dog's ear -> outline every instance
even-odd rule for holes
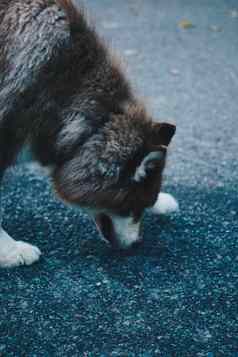
[[[136,169],[133,179],[135,180],[133,181],[139,182],[143,181],[152,171],[156,169],[164,162],[167,150],[167,147],[163,145],[156,147],[156,151],[152,151],[145,156],[145,157],[140,164]]]
[[[168,146],[170,143],[176,131],[176,126],[172,124],[168,123],[155,123],[154,125],[153,123],[152,134],[152,138],[153,144],[160,145]]]

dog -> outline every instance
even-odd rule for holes
[[[141,242],[140,225],[145,208],[153,208],[158,213],[164,213],[178,209],[175,199],[168,194],[160,193],[163,171],[165,166],[167,149],[175,132],[175,124],[154,122],[139,99],[134,94],[120,66],[95,31],[89,24],[84,14],[69,0],[1,0],[0,7],[0,177],[2,178],[6,169],[12,164],[23,145],[28,144],[35,159],[49,171],[55,191],[64,202],[84,208],[93,217],[103,238],[115,248],[125,250],[133,248]],[[0,267],[9,267],[32,264],[39,259],[41,253],[38,248],[27,243],[13,240],[1,226],[0,231]]]

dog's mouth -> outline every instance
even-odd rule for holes
[[[97,214],[95,217],[96,224],[98,228],[103,239],[107,241],[109,243],[114,247],[116,247],[117,246],[116,233],[113,226],[113,223],[110,217],[107,215],[103,213],[99,213],[101,214]]]
[[[132,254],[140,247],[142,242],[142,238],[139,239],[135,241],[130,245],[123,246],[117,238],[116,230],[115,230],[113,222],[110,216],[104,213],[96,214],[94,218],[101,237],[102,239],[111,245],[113,249],[118,250],[125,253],[126,254]]]

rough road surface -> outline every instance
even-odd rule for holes
[[[65,207],[54,198],[47,178],[41,178],[34,164],[20,164],[5,176],[3,195],[4,226],[13,237],[36,244],[45,253],[39,263],[31,267],[0,271],[0,355],[17,357],[62,356],[122,356],[229,357],[238,354],[238,149],[238,3],[234,0],[147,0],[114,1],[110,0],[84,0],[99,31],[127,63],[127,71],[137,91],[148,103],[149,108],[156,118],[176,122],[178,129],[172,147],[163,189],[176,196],[180,203],[180,213],[169,217],[157,217],[147,214],[144,223],[145,246],[134,256],[124,257],[113,254],[104,243],[100,241],[93,225],[81,211]]]

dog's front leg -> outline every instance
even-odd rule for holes
[[[0,213],[0,267],[6,268],[11,267],[22,265],[30,265],[39,259],[41,254],[40,250],[36,247],[27,243],[20,241],[16,241],[8,235],[8,234],[2,227],[2,207]],[[0,207],[1,205],[1,193],[0,194]],[[1,192],[1,186],[0,191]]]
[[[40,250],[36,247],[27,243],[20,241],[16,241],[8,235],[6,231],[1,227],[0,230],[0,267],[6,268],[9,267],[13,267],[21,265],[30,265],[39,259],[41,254]]]

